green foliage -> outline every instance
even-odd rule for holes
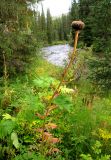
[[[84,45],[88,47],[92,45],[93,51],[93,55],[94,53],[95,57],[90,59],[90,71],[91,69],[90,80],[91,78],[93,84],[99,89],[99,92],[102,89],[101,93],[102,92],[104,91],[108,93],[108,92],[111,88],[110,87],[110,79],[111,69],[110,65],[111,53],[111,35],[110,37],[111,29],[111,14],[110,9],[111,11],[111,5],[110,0],[103,0],[99,1],[95,0],[89,1],[91,0],[79,0],[78,2],[74,0],[72,2],[71,8],[70,15],[71,20],[81,19],[85,23],[85,27],[83,31],[80,36],[80,40],[84,43]]]
[[[110,103],[110,99],[101,99],[97,97],[91,101],[91,98],[95,92],[92,86],[88,80],[86,80],[86,76],[83,72],[84,77],[77,83],[78,89],[75,90],[75,82],[73,81],[69,82],[68,86],[66,85],[61,86],[59,91],[52,103],[52,107],[54,104],[57,108],[51,111],[48,117],[47,115],[45,124],[56,123],[57,128],[51,131],[51,129],[46,130],[55,136],[61,139],[61,142],[56,145],[60,150],[60,153],[55,153],[51,155],[46,155],[48,147],[45,143],[44,146],[44,154],[40,155],[38,154],[42,152],[40,148],[41,144],[41,133],[37,130],[40,130],[44,123],[44,119],[42,119],[47,108],[46,106],[50,99],[53,92],[57,87],[59,82],[57,74],[59,70],[54,68],[53,73],[50,69],[50,64],[41,62],[38,61],[39,65],[36,69],[34,64],[34,74],[29,70],[27,76],[15,79],[11,81],[8,87],[8,93],[10,93],[11,99],[9,106],[12,107],[11,112],[4,112],[2,119],[0,123],[0,142],[2,143],[1,148],[1,157],[9,159],[20,160],[27,158],[28,159],[47,159],[47,160],[56,158],[61,160],[66,159],[95,159],[99,158],[108,159],[111,153],[110,148],[110,124],[111,126],[110,117],[111,109]],[[84,56],[79,55],[78,59],[78,63],[84,60]],[[89,103],[91,102],[92,108],[89,108]],[[8,156],[4,156],[6,152]],[[6,149],[8,145],[9,149]],[[51,146],[55,146],[55,144]],[[77,68],[77,66],[74,67]]]
[[[93,20],[92,22],[92,6],[94,5],[93,1],[87,0],[80,0],[79,3],[79,18],[84,21],[85,25],[85,29],[84,27],[82,38],[85,46],[90,47],[93,43],[92,44],[93,40],[92,27]]]
[[[33,80],[35,86],[39,87],[40,88],[49,88],[51,84],[55,81],[55,79],[51,77],[41,77]]]
[[[0,11],[1,9],[0,18],[0,64],[1,68],[0,72],[0,76],[3,75],[4,67],[4,63],[7,67],[7,71],[10,75],[12,74],[21,73],[25,70],[26,66],[29,62],[29,56],[37,53],[37,49],[39,44],[38,45],[36,37],[33,33],[32,27],[34,20],[33,13],[34,13],[29,6],[35,1],[29,1],[29,3],[26,2],[28,1],[24,1],[22,2],[18,0],[16,2],[13,0],[11,2],[7,2],[3,0],[4,1],[0,2]],[[5,57],[5,61],[3,57],[3,55]]]
[[[0,123],[0,138],[5,138],[6,136],[11,134],[13,130],[16,126],[16,122],[15,122],[11,120],[2,120]]]
[[[79,19],[79,6],[77,2],[75,1],[77,0],[73,0],[71,6],[70,13],[70,17],[71,21],[78,19]]]
[[[27,160],[45,160],[44,156],[40,155],[35,154],[37,153],[31,152],[29,153],[25,153],[21,155],[16,156],[13,160],[24,160],[22,159]]]
[[[111,35],[110,37],[111,29],[111,21],[109,17],[111,17],[111,11],[110,13],[111,7],[110,1],[103,0],[98,2],[97,1],[97,6],[96,4],[96,0],[93,7],[92,8],[93,15],[94,15],[92,19],[93,23],[93,29],[92,27],[94,41],[93,42],[93,54],[96,56],[90,60],[90,65],[91,73],[90,77],[91,77],[93,83],[100,89],[102,88],[102,91],[105,91],[107,94],[110,89],[111,89],[110,86],[110,78],[109,78],[111,74],[111,68],[109,64],[110,64],[111,54]]]
[[[73,0],[72,3],[70,13],[69,12],[70,16],[71,22],[75,20],[81,19],[85,24],[85,27],[80,36],[80,41],[84,43],[84,46],[90,47],[93,43],[92,25],[93,21],[92,20],[92,5],[94,5],[93,1],[87,0],[78,0],[80,1]],[[72,36],[74,40],[74,31],[72,31]]]
[[[81,154],[81,156],[82,160],[92,160],[92,158],[90,154],[84,155],[85,154]]]
[[[52,21],[52,19],[49,8],[47,11],[47,32],[48,44],[51,44],[52,42],[52,37],[53,39],[52,35],[53,31],[52,24],[53,26]]]
[[[51,45],[54,43],[58,43],[59,45],[59,41],[61,45],[61,41],[67,41],[69,40],[70,30],[70,26],[69,17],[68,13],[67,15],[62,14],[62,16],[58,17],[54,17],[54,18],[52,17],[49,9],[47,9],[47,14],[45,18],[45,16],[43,6],[42,7],[42,13],[37,13],[36,15],[37,25],[36,23],[37,27],[37,32],[38,30],[37,34],[35,29],[35,31],[36,37],[39,42],[41,42],[44,46]]]
[[[93,9],[95,16],[93,19],[94,25],[93,29],[94,35],[94,45],[93,49],[96,54],[99,54],[100,53],[104,55],[105,54],[106,54],[111,51],[111,39],[110,35],[111,29],[111,23],[110,19],[111,15],[111,11],[110,13],[111,7],[110,0],[103,0],[98,3],[98,4],[93,7]],[[105,25],[106,24],[108,25]]]
[[[97,57],[94,57],[89,60],[89,66],[91,70],[89,77],[90,77],[90,78],[93,82],[99,89],[100,91],[100,88],[107,93],[108,93],[109,90],[110,92],[111,86],[110,88],[111,84],[110,78],[111,74],[111,68],[110,64],[111,54],[106,53],[106,55],[105,56],[101,58]]]
[[[94,145],[93,147],[92,145],[92,150],[94,153],[94,154],[92,157],[90,154],[84,155],[86,154],[81,154],[81,156],[82,160],[94,160],[92,159],[101,160],[110,160],[110,155],[104,155],[101,153],[101,149],[102,145],[99,141],[96,141]],[[94,155],[94,159],[93,157]]]
[[[70,111],[72,106],[74,106],[72,104],[71,97],[69,96],[63,95],[58,96],[56,99],[55,97],[54,103],[59,106],[59,108],[63,110]]]
[[[18,136],[17,136],[16,132],[12,132],[11,135],[11,139],[13,142],[14,147],[17,149],[19,148]]]

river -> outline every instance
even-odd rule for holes
[[[63,45],[56,45],[43,48],[42,50],[44,53],[44,58],[51,63],[58,66],[64,66],[68,59],[68,55],[71,51],[72,53],[72,47],[71,47],[67,44]]]

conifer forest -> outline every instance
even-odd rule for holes
[[[59,16],[53,16],[50,9],[45,10],[45,6],[41,4],[41,10],[39,10],[37,6],[47,0],[0,0],[0,160],[111,160],[111,0],[72,0],[68,13],[64,13]],[[64,4],[69,0],[64,0]],[[57,7],[61,8],[60,3]]]

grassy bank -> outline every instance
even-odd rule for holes
[[[67,41],[54,41],[50,44],[44,44],[44,48],[45,47],[56,45],[62,45],[69,44],[69,42]]]
[[[95,89],[87,78],[87,73],[89,72],[86,66],[86,58],[90,54],[91,56],[90,50],[83,52],[81,49],[81,54],[79,54],[78,61],[70,70],[65,80],[67,85],[62,85],[60,89],[53,100],[50,104],[50,99],[53,93],[57,87],[61,78],[62,72],[63,69],[55,66],[49,63],[42,59],[36,60],[34,56],[33,62],[27,70],[27,74],[15,78],[10,80],[7,79],[7,83],[5,85],[1,78],[1,91],[0,98],[1,102],[0,117],[1,118],[0,125],[0,160],[5,160],[3,159],[12,160],[49,160],[53,159],[62,160],[109,160],[111,153],[110,147],[111,143],[111,99],[108,97],[101,97],[95,94]],[[81,76],[78,80],[76,74],[78,70],[78,68],[81,73]],[[80,70],[84,67],[84,71]]]

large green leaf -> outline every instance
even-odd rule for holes
[[[11,139],[15,148],[18,149],[20,145],[18,139],[17,133],[13,132],[11,134]]]
[[[11,134],[11,133],[15,127],[16,126],[16,122],[15,122],[11,120],[2,120],[0,123],[0,138],[2,138],[6,137],[6,136]]]
[[[70,96],[62,95],[58,96],[56,99],[55,97],[54,103],[58,105],[60,109],[64,109],[68,111],[70,111],[70,110],[73,105],[72,101]]]
[[[34,79],[33,82],[36,87],[44,88],[48,88],[50,85],[51,84],[55,81],[55,79],[51,77],[39,77],[41,78]]]

